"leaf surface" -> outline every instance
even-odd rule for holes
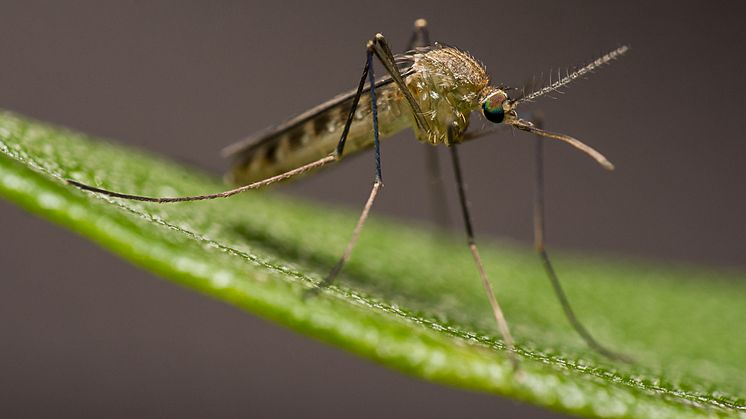
[[[325,275],[341,254],[358,214],[259,191],[224,200],[162,205],[112,199],[81,191],[64,183],[65,177],[113,190],[156,196],[171,196],[216,192],[225,188],[218,180],[170,161],[8,113],[0,113],[0,194],[28,210],[76,231],[124,258],[171,281],[197,290],[294,329],[409,374],[444,384],[504,395],[556,410],[589,416],[622,417],[746,416],[746,289],[742,272],[664,265],[636,260],[617,260],[584,254],[558,254],[556,265],[577,314],[600,341],[636,359],[632,365],[611,361],[589,350],[568,324],[534,253],[498,242],[481,244],[486,267],[516,338],[522,369],[521,377],[514,376],[490,314],[490,309],[463,238],[372,217],[337,284],[308,299],[303,295]]]

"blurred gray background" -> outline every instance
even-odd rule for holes
[[[219,173],[227,166],[217,152],[229,143],[300,112],[356,85],[364,58],[364,42],[377,32],[385,33],[395,50],[405,46],[415,17],[427,17],[433,38],[468,50],[485,63],[495,82],[518,86],[535,74],[580,63],[626,42],[633,47],[626,57],[571,87],[558,100],[544,99],[525,110],[542,109],[547,128],[579,137],[605,153],[619,169],[609,174],[566,145],[547,144],[547,209],[550,247],[743,269],[746,231],[743,101],[746,94],[742,3],[669,2],[490,2],[324,2],[279,4],[227,2],[2,1],[0,10],[0,107],[171,157]],[[553,417],[558,415],[497,397],[446,388],[412,379],[287,331],[221,303],[154,278],[76,236],[1,201],[0,229],[6,241],[0,256],[0,413],[4,416],[292,416]],[[478,236],[509,238],[528,243],[531,238],[532,138],[506,132],[461,147]],[[383,143],[384,190],[373,212],[428,223],[431,218],[422,146],[407,132]],[[280,191],[360,209],[374,174],[371,155],[363,155],[297,184],[282,187]],[[446,173],[454,229],[460,227],[450,169]]]

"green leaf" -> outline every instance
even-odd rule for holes
[[[172,281],[200,291],[297,330],[421,378],[455,386],[500,394],[557,410],[590,416],[664,417],[746,415],[746,327],[746,289],[741,272],[714,271],[688,266],[673,267],[632,260],[621,261],[580,254],[560,254],[556,263],[578,315],[602,342],[635,358],[632,364],[613,362],[591,351],[569,326],[536,257],[529,250],[488,242],[481,247],[485,264],[514,332],[522,367],[522,377],[514,376],[492,320],[488,303],[462,237],[454,237],[376,218],[371,219],[337,285],[306,299],[303,292],[315,285],[338,259],[355,223],[357,214],[258,191],[225,200],[161,205],[110,199],[78,190],[64,183],[66,177],[114,190],[162,196],[215,192],[225,187],[216,179],[168,161],[4,112],[0,117],[0,194],[31,211],[64,225],[129,260]]]

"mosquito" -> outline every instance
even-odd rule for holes
[[[540,125],[521,118],[516,111],[519,106],[559,89],[623,55],[630,48],[621,46],[539,88],[511,97],[507,86],[491,84],[484,65],[462,49],[437,43],[430,43],[426,20],[418,19],[405,54],[394,55],[383,35],[377,33],[366,45],[366,59],[357,88],[309,110],[283,123],[224,149],[223,154],[233,159],[233,166],[227,178],[241,187],[214,194],[174,197],[153,197],[114,192],[71,180],[66,181],[80,189],[118,198],[159,203],[169,203],[226,198],[249,190],[258,189],[334,163],[351,154],[373,148],[375,169],[373,186],[348,242],[338,262],[315,290],[331,285],[350,257],[375,200],[383,186],[381,165],[380,140],[410,127],[419,141],[433,146],[443,144],[450,150],[467,242],[510,361],[516,371],[519,365],[513,337],[484,267],[476,242],[466,197],[458,150],[459,145],[468,140],[481,137],[492,131],[467,132],[472,112],[479,111],[490,122],[537,135],[534,211],[534,243],[549,280],[570,324],[590,347],[605,356],[616,359],[625,359],[599,343],[576,317],[564,292],[544,245],[543,177],[541,137],[565,142],[591,157],[606,170],[613,170],[614,166],[599,152],[571,136],[544,130]],[[374,74],[374,58],[385,68],[386,75],[378,80]]]

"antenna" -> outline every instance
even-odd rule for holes
[[[546,86],[514,100],[515,104],[532,101],[534,99],[553,91],[557,91],[558,89],[567,85],[573,81],[590,73],[598,68],[611,62],[618,58],[629,50],[630,46],[624,45],[614,50],[607,53],[582,67],[578,68],[555,81],[551,83],[551,71],[550,74],[550,83]]]

